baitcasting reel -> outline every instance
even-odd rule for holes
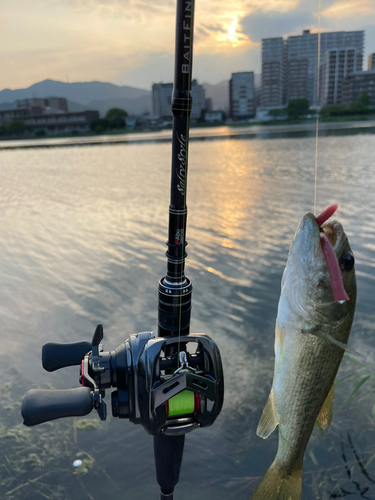
[[[86,341],[67,344],[48,343],[43,346],[42,355],[43,367],[50,372],[67,366],[81,365],[80,382],[83,387],[66,390],[31,390],[26,393],[22,405],[22,414],[25,425],[31,426],[62,417],[87,415],[95,408],[101,420],[106,420],[107,409],[104,400],[106,389],[115,388],[111,395],[112,416],[128,419],[135,424],[141,424],[149,434],[161,434],[173,436],[182,435],[198,427],[205,427],[211,425],[219,415],[223,402],[224,385],[221,358],[216,344],[205,334],[188,335],[179,337],[155,337],[152,332],[145,332],[132,335],[114,351],[106,352],[102,351],[103,326],[98,324],[91,344]]]

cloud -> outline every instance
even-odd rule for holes
[[[174,54],[163,52],[152,52],[154,53],[149,53],[147,59],[142,62],[142,64],[132,68],[131,67],[123,68],[119,73],[112,81],[118,84],[124,84],[137,87],[141,86],[139,82],[144,82],[142,88],[150,89],[153,82],[154,83],[169,83],[173,81],[174,67]]]
[[[298,32],[299,35],[303,30],[314,24],[316,21],[313,15],[307,11],[293,11],[284,13],[276,12],[264,12],[259,10],[251,14],[242,18],[240,22],[243,33],[247,35],[253,42],[258,42],[263,38],[279,37]]]
[[[94,50],[85,52],[81,51],[76,52],[64,50],[44,49],[46,50],[38,50],[14,53],[10,56],[5,56],[0,59],[2,70],[2,80],[5,83],[0,87],[19,88],[24,88],[32,84],[47,78],[63,81],[91,81],[95,80],[104,81],[113,81],[116,77],[126,67],[136,66],[130,57],[115,51],[98,51]],[[18,85],[11,85],[7,83],[6,75],[11,75],[12,81],[16,81]],[[143,60],[138,62],[142,64]]]
[[[361,0],[360,2],[353,0],[349,0],[345,1],[340,0],[322,11],[322,17],[333,18],[339,20],[346,18],[350,18],[354,17],[358,18],[358,16],[371,16],[375,15],[375,4],[374,0]]]
[[[214,84],[230,79],[232,73],[242,71],[253,71],[259,73],[261,52],[258,46],[242,47],[227,54],[198,54],[195,58],[193,65],[193,77],[198,79],[200,83],[209,83]]]
[[[136,12],[141,13],[155,14],[156,13],[166,13],[166,10],[175,10],[175,0],[159,0],[156,2],[152,2],[148,0],[54,0],[54,5],[60,5],[67,6],[75,10],[75,11],[94,14],[101,14],[105,16],[111,16],[120,14],[132,17]],[[46,4],[50,5],[51,0],[43,0]]]
[[[168,9],[171,0],[156,2],[159,7],[164,4],[165,10],[159,9],[157,15],[146,11],[144,1],[122,1],[108,0],[107,7],[123,8],[123,14],[102,16],[95,8],[104,5],[103,1],[63,0],[40,0],[35,6],[28,2],[21,9],[9,0],[4,0],[7,8],[2,10],[2,15],[8,28],[7,35],[0,31],[0,88],[26,87],[31,84],[46,78],[75,81],[102,80],[113,81],[126,71],[135,70],[148,62],[155,53],[174,53],[175,7]],[[84,7],[91,10],[85,12],[80,9]]]
[[[265,2],[260,0],[251,0],[248,4],[252,12],[259,10],[266,12],[277,12],[284,13],[294,9],[298,7],[300,0],[269,0]]]
[[[1,0],[0,25],[0,87],[21,88],[46,78],[75,81],[104,80],[147,88],[155,81],[171,81],[173,69],[176,0],[48,0]],[[230,73],[243,69],[259,71],[261,54],[260,39],[267,37],[300,34],[303,29],[309,28],[316,32],[317,20],[317,3],[309,0],[219,0],[200,0],[196,2],[195,23],[194,64],[196,78],[214,83],[230,77]],[[374,0],[322,0],[323,6],[322,29],[330,31],[367,29],[365,40],[370,52],[375,51]]]

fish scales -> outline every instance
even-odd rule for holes
[[[279,425],[278,449],[275,459],[254,494],[251,500],[297,500],[301,499],[303,457],[315,423],[323,430],[329,427],[332,415],[333,395],[333,385],[349,336],[354,314],[356,297],[356,286],[353,257],[348,240],[339,222],[328,222],[320,229],[314,215],[308,213],[303,217],[293,241],[282,280],[282,289],[279,302],[275,333],[275,365],[272,389],[257,430],[258,435],[265,438]],[[322,230],[327,236],[338,261],[337,271],[341,276],[330,276],[320,236]],[[332,280],[340,280],[345,300],[335,301]]]
[[[331,389],[343,355],[343,349],[308,333],[298,331],[290,334],[290,342],[285,340],[284,354],[290,361],[283,373],[276,373],[275,378],[275,385],[282,384],[285,390],[278,396],[275,392],[276,409],[279,425],[279,446],[277,456],[280,462],[286,471],[291,471],[299,460],[301,460],[321,407]],[[343,328],[333,336],[339,340],[346,343],[350,330],[350,325],[345,336]],[[298,349],[293,349],[296,344]],[[298,372],[298,377],[294,376]]]

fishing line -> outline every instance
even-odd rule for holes
[[[317,68],[317,104],[319,107],[320,95],[320,65],[321,43],[321,0],[318,0],[318,45]],[[316,118],[315,150],[315,162],[314,185],[314,209],[313,213],[316,214],[317,194],[317,188],[318,154],[318,146],[319,124],[319,111]]]

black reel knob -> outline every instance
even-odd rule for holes
[[[88,353],[92,348],[92,343],[85,341],[81,341],[79,342],[62,344],[64,343],[54,343],[50,342],[44,345],[42,349],[42,364],[44,369],[50,372],[69,366],[80,365],[86,353]]]
[[[89,388],[83,387],[78,388],[63,390],[29,390],[24,397],[22,404],[22,415],[24,419],[23,423],[27,426],[32,426],[52,420],[64,417],[77,416],[81,416],[86,415],[92,411],[94,403],[92,392]]]

